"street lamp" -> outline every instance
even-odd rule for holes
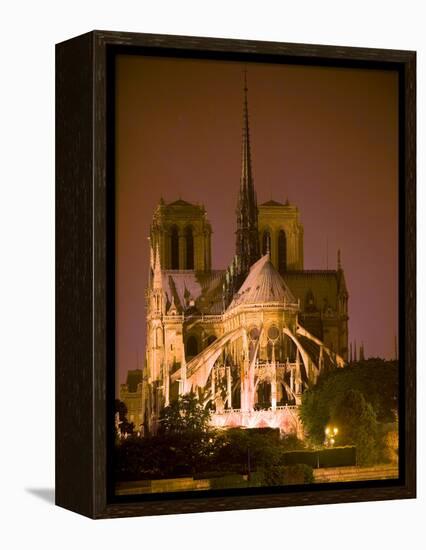
[[[332,447],[334,446],[336,437],[338,433],[338,428],[334,426],[327,426],[325,429],[325,438],[324,445],[328,447]]]

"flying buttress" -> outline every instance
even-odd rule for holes
[[[205,386],[211,371],[217,359],[222,352],[225,345],[231,343],[244,334],[244,327],[239,327],[224,335],[216,340],[196,356],[189,361],[186,365],[182,365],[171,377],[172,381],[182,380],[183,384],[183,393],[189,393],[192,388]]]

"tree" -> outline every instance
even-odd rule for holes
[[[116,398],[115,403],[115,413],[119,412],[119,418],[120,422],[119,429],[122,434],[128,433],[126,434],[132,434],[134,430],[134,422],[128,422],[127,417],[128,410],[124,402]]]
[[[378,426],[375,413],[371,404],[367,403],[362,393],[356,390],[351,389],[342,394],[340,399],[333,407],[331,411],[331,420],[332,424],[339,426],[339,442],[344,445],[353,443],[356,447],[358,464],[370,464],[374,463],[378,455],[377,442],[378,444]]]
[[[321,444],[324,439],[324,430],[330,418],[330,404],[335,396],[331,394],[327,400],[326,395],[326,391],[322,391],[322,387],[315,387],[312,389],[307,391],[303,394],[301,407],[299,413],[306,431],[311,441],[316,444]]]
[[[164,408],[160,416],[160,423],[159,434],[181,434],[190,432],[195,433],[206,433],[210,431],[209,423],[210,417],[210,413],[196,397],[193,393],[181,396],[168,406]]]
[[[168,406],[164,408],[160,416],[160,426],[158,431],[157,442],[163,446],[165,451],[171,451],[170,461],[179,472],[187,471],[194,473],[206,468],[214,453],[215,433],[209,424],[210,416],[210,411],[204,408],[201,400],[192,393],[180,397]]]
[[[341,399],[347,390],[356,390],[362,394],[366,402],[372,406],[378,422],[395,422],[395,411],[398,407],[398,364],[394,361],[386,361],[376,358],[360,362],[342,369],[337,369],[320,377],[317,383],[314,387],[303,394],[302,403],[300,414],[305,428],[313,442],[319,444],[323,442],[325,425],[330,422],[331,411]]]

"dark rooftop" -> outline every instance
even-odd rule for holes
[[[270,200],[266,202],[261,204],[260,206],[284,206],[284,204],[277,201],[270,199],[272,200]]]

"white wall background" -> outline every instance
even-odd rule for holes
[[[103,521],[94,522],[53,506],[54,460],[54,43],[93,29],[98,29],[389,48],[418,50],[418,117],[419,281],[424,281],[426,273],[425,239],[426,223],[422,213],[426,207],[424,184],[425,166],[425,39],[423,5],[422,0],[278,1],[265,0],[163,1],[60,0],[54,1],[16,1],[3,3],[1,11],[0,120],[1,184],[0,207],[0,319],[1,417],[0,490],[0,545],[4,548],[97,548],[145,547],[151,544],[158,548],[250,548],[285,547],[341,549],[421,547],[424,543],[425,491],[425,406],[424,345],[425,297],[420,284],[419,301],[418,367],[419,393],[419,496],[417,500],[339,505]]]

